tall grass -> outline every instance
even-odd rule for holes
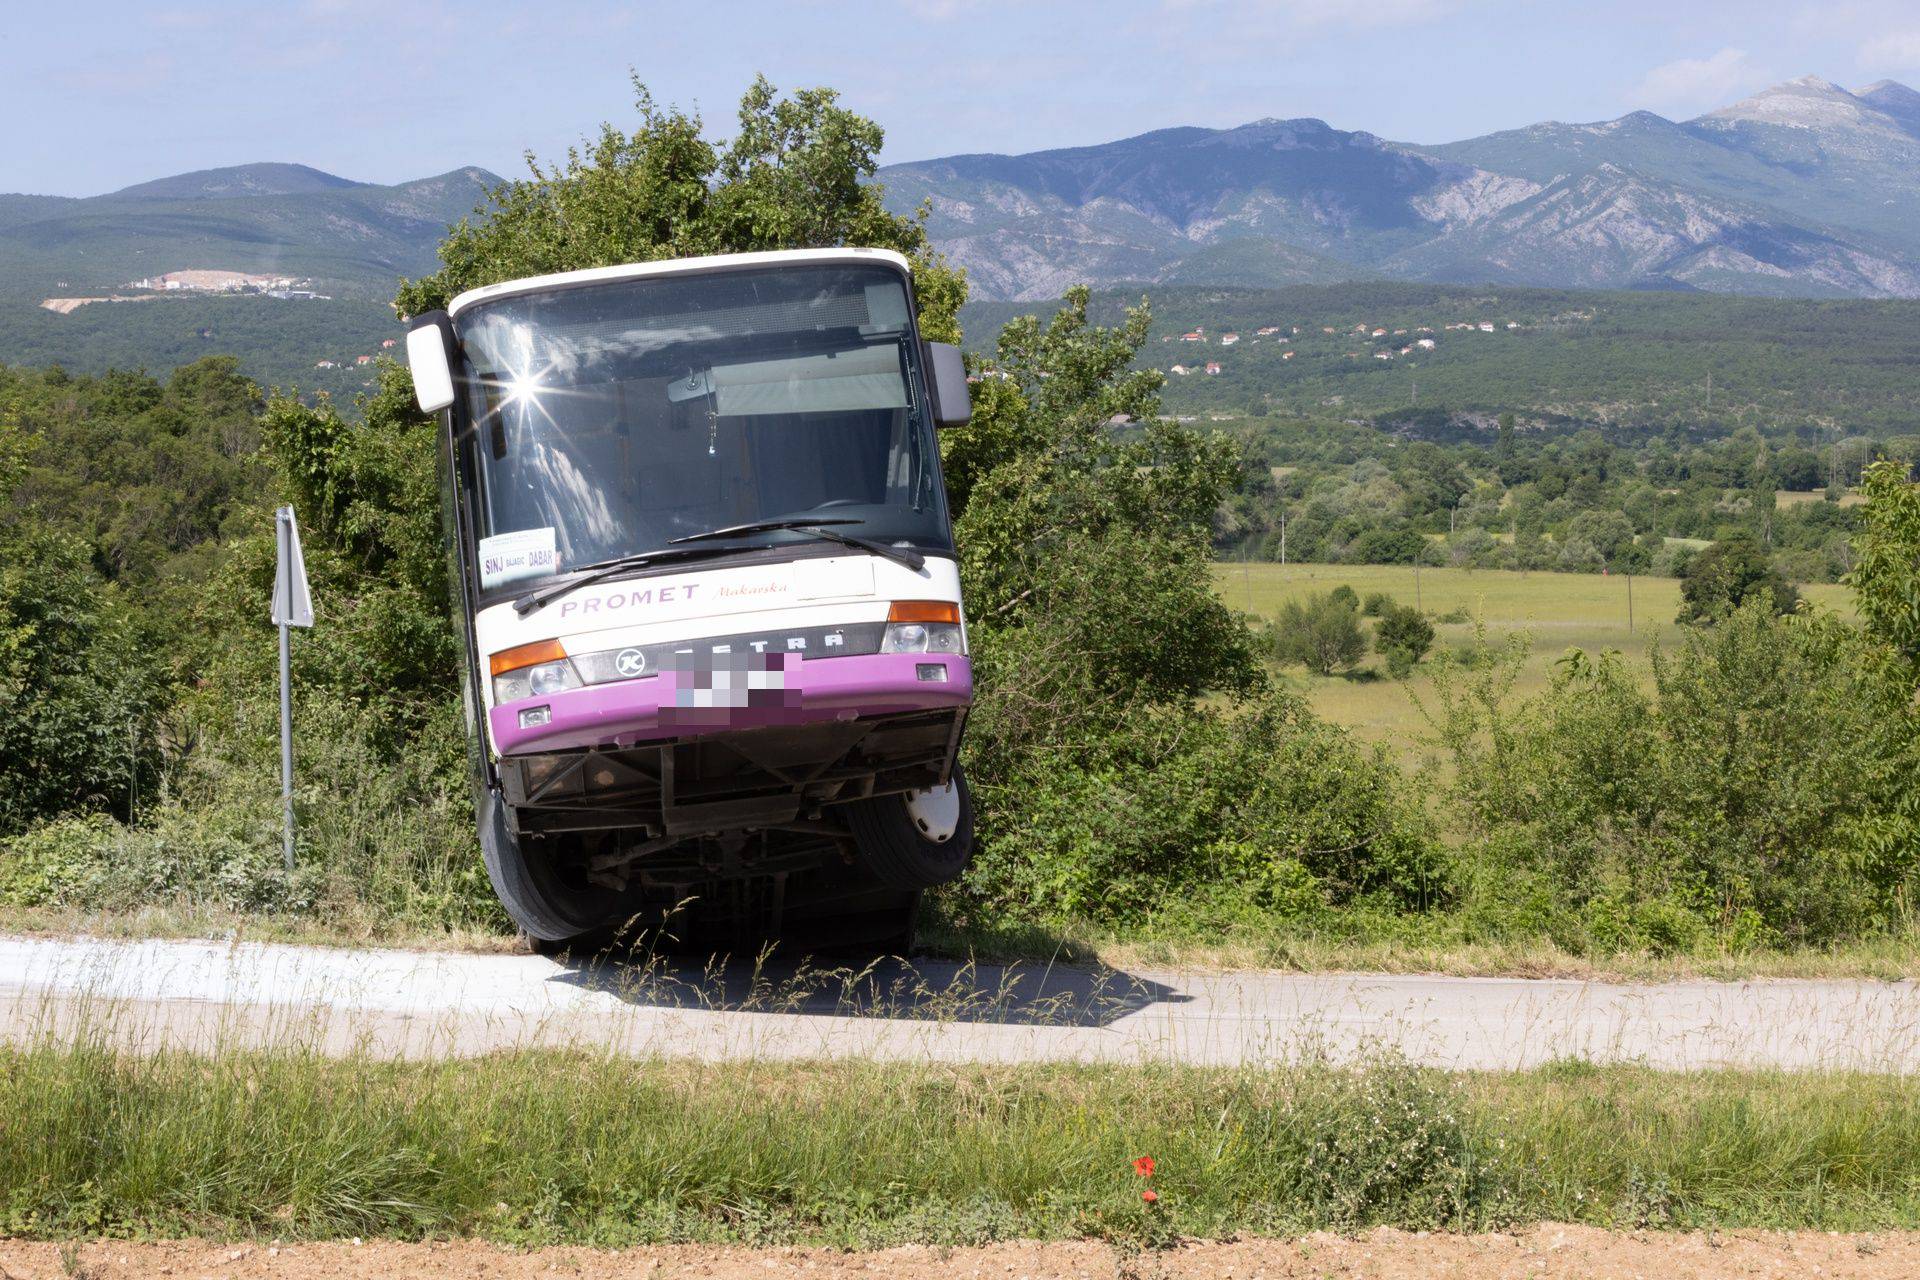
[[[1650,1072],[1569,1067],[1500,1076],[1446,1075],[1382,1056],[1355,1066],[1312,1060],[1274,1069],[737,1062],[718,1065],[518,1051],[466,1062],[398,1062],[304,1051],[127,1054],[97,1036],[0,1052],[0,1233],[46,1237],[84,1233],[327,1236],[477,1234],[522,1243],[626,1244],[670,1240],[812,1241],[846,1245],[1089,1236],[1135,1241],[1376,1224],[1467,1229],[1543,1217],[1607,1224],[1866,1228],[1920,1225],[1920,1084],[1892,1077]],[[1145,1205],[1131,1160],[1153,1155],[1158,1204]]]

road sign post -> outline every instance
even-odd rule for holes
[[[286,868],[291,872],[295,863],[290,676],[290,631],[292,627],[311,628],[313,621],[311,602],[293,507],[284,505],[276,510],[277,567],[271,617],[278,630],[281,751],[283,804],[283,853]]]

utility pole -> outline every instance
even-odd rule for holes
[[[1633,605],[1632,587],[1633,583],[1633,576],[1630,570],[1626,573],[1627,608],[1630,634],[1634,631]]]
[[[1280,513],[1280,565],[1284,568],[1287,562],[1286,537],[1286,511],[1283,506]]]

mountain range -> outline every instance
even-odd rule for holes
[[[1048,299],[1074,281],[1272,286],[1368,278],[1600,288],[1677,289],[1792,296],[1920,296],[1920,92],[1888,80],[1853,90],[1808,76],[1683,123],[1645,112],[1590,124],[1544,123],[1435,147],[1398,143],[1311,119],[1263,120],[1231,129],[1166,129],[1106,144],[1017,155],[969,154],[883,168],[888,203],[902,213],[927,204],[931,235],[969,274],[977,298]]]
[[[390,299],[396,277],[430,272],[447,226],[472,212],[498,177],[472,166],[390,187],[354,181],[298,164],[263,163],[188,173],[139,184],[109,194],[82,198],[0,194],[0,297],[99,293],[143,277],[188,269],[212,269],[314,278],[329,294]]]
[[[1017,155],[965,154],[882,168],[888,204],[901,212],[927,205],[934,241],[968,271],[977,299],[1051,299],[1070,283],[1278,286],[1369,279],[1616,289],[1669,289],[1794,296],[1920,297],[1920,92],[1889,80],[1852,90],[1809,76],[1684,122],[1641,111],[1597,124],[1544,123],[1443,145],[1402,144],[1312,119],[1262,120],[1231,129],[1169,128],[1110,143]],[[103,293],[138,278],[193,268],[311,277],[325,293],[367,301],[390,298],[395,277],[430,271],[445,226],[471,213],[498,178],[473,166],[392,187],[358,182],[297,164],[268,163],[176,175],[90,198],[0,194],[0,302]]]

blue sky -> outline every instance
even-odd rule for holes
[[[888,129],[887,160],[908,160],[961,151],[1019,151],[1096,142],[1176,124],[1226,126],[1265,116],[1309,116],[1407,141],[1440,142],[1547,119],[1594,120],[1645,107],[1681,119],[1780,80],[1814,72],[1853,87],[1885,76],[1920,84],[1920,4],[1912,0],[1834,0],[1820,4],[1671,0],[1584,4],[1492,0],[1025,0],[893,0],[889,3],[590,3],[585,0],[252,0],[73,0],[14,6],[0,54],[0,109],[11,139],[0,155],[0,190],[90,195],[172,172],[259,160],[298,161],[362,180],[397,181],[474,163],[517,175],[524,150],[556,155],[604,119],[629,120],[629,66],[665,101],[699,107],[715,135],[724,135],[740,91],[757,70],[781,85],[830,84]]]

